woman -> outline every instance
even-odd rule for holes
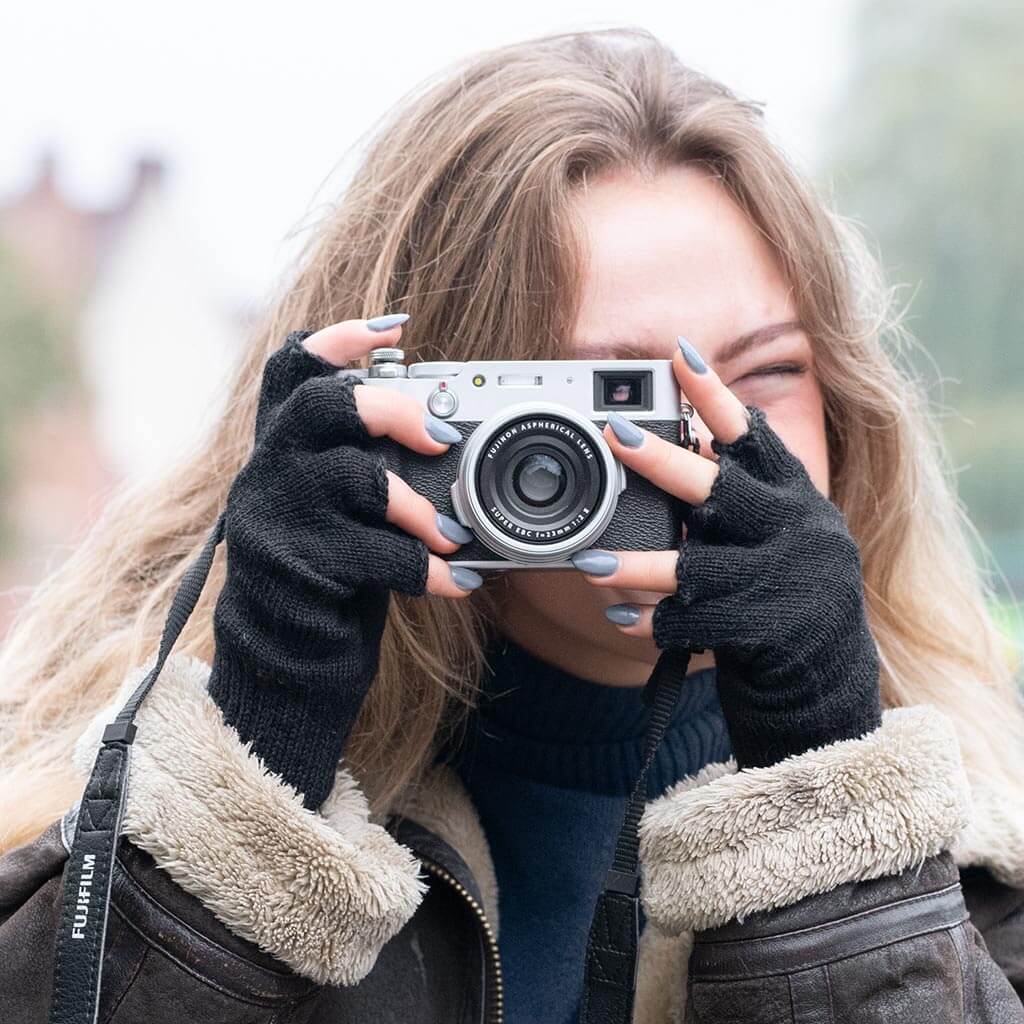
[[[203,450],[154,488],[124,496],[71,560],[35,596],[6,647],[4,817],[10,851],[0,863],[0,1001],[6,1021],[42,1021],[49,1005],[55,918],[72,814],[104,726],[151,660],[172,593],[226,504],[226,553],[140,715],[104,962],[101,1020],[594,1020],[581,985],[590,921],[639,760],[647,712],[640,694],[661,651],[691,658],[677,708],[649,777],[640,848],[643,924],[633,1020],[1021,1020],[1024,805],[1019,787],[1021,716],[920,397],[882,344],[895,332],[878,279],[855,234],[823,207],[767,138],[757,108],[687,68],[645,33],[615,31],[544,38],[475,58],[403,105],[380,132],[340,203],[328,212],[249,352],[220,425]],[[618,461],[677,501],[687,530],[676,551],[580,551],[568,569],[482,575],[443,560],[473,536],[384,466],[374,445],[385,436],[425,456],[442,456],[464,438],[414,401],[334,376],[376,347],[402,345],[409,360],[668,357],[694,418],[700,453],[665,442],[634,417],[610,413],[602,434]]]

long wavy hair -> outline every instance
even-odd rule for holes
[[[976,777],[1013,771],[1023,730],[1008,664],[986,606],[986,581],[972,557],[969,525],[950,485],[950,472],[921,388],[903,368],[900,353],[909,339],[893,297],[862,237],[803,181],[765,131],[761,107],[681,63],[670,50],[642,30],[613,30],[551,36],[501,48],[467,60],[408,95],[363,144],[362,161],[338,200],[317,213],[294,267],[259,321],[233,383],[226,411],[202,447],[160,481],[121,492],[77,551],[35,591],[12,630],[0,661],[2,844],[9,847],[33,837],[77,797],[81,784],[69,771],[69,750],[87,718],[109,700],[127,672],[152,656],[170,598],[224,503],[230,483],[250,452],[262,366],[289,331],[397,309],[412,314],[402,342],[412,359],[566,358],[585,260],[572,202],[582,180],[625,169],[649,173],[670,164],[697,163],[713,172],[775,249],[812,344],[826,403],[832,494],[860,545],[871,626],[882,656],[884,701],[889,706],[931,702],[956,720],[969,770]],[[441,736],[458,725],[474,698],[484,643],[499,606],[490,582],[466,601],[394,597],[378,674],[346,749],[346,760],[379,811],[429,763]],[[222,555],[178,648],[208,660],[212,653],[211,611],[223,577]]]

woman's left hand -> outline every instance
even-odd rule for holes
[[[744,406],[710,367],[698,374],[677,353],[672,362],[682,390],[710,431],[717,462],[662,439],[630,420],[626,445],[608,425],[603,433],[618,460],[684,503],[685,534],[677,551],[615,552],[619,565],[610,575],[586,575],[594,585],[666,593],[656,605],[641,606],[637,622],[620,628],[629,635],[652,636],[660,649],[712,649],[715,655],[719,695],[729,728],[734,754],[740,767],[763,766],[838,740],[860,737],[880,725],[879,670],[877,651],[866,621],[859,551],[838,508],[816,489],[803,466],[766,422],[762,409]]]

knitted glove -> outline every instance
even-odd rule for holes
[[[719,472],[706,501],[683,512],[687,528],[677,563],[678,590],[655,606],[653,636],[660,649],[711,648],[715,654],[719,694],[738,767],[766,766],[824,744],[861,736],[880,725],[879,658],[866,620],[859,552],[839,509],[816,489],[799,459],[791,454],[757,407],[747,406],[751,421],[747,432],[731,443],[711,442],[719,458]]]
[[[418,596],[426,589],[428,552],[423,542],[384,522],[388,493],[383,457],[367,450],[372,440],[359,416],[354,400],[355,378],[336,378],[336,368],[300,345],[312,331],[293,332],[266,364],[257,416],[255,449],[231,487],[226,508],[227,577],[214,613],[215,653],[209,691],[226,719],[270,769],[302,793],[306,807],[318,808],[330,791],[343,746],[375,674],[391,589]]]

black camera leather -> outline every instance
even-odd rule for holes
[[[587,547],[611,550],[672,550],[678,547],[682,526],[682,502],[626,467],[626,489],[620,494],[616,511],[606,531]],[[419,454],[390,439],[384,438],[378,443],[388,468],[434,504],[438,511],[455,518],[449,488],[455,480],[462,456],[463,444],[454,444],[441,456]],[[438,556],[448,561],[507,561],[476,540],[464,545],[452,554]],[[679,420],[653,421],[643,420],[643,428],[673,443],[679,443]],[[476,430],[480,422],[453,422],[451,424],[466,439]],[[600,430],[607,420],[593,420]]]

